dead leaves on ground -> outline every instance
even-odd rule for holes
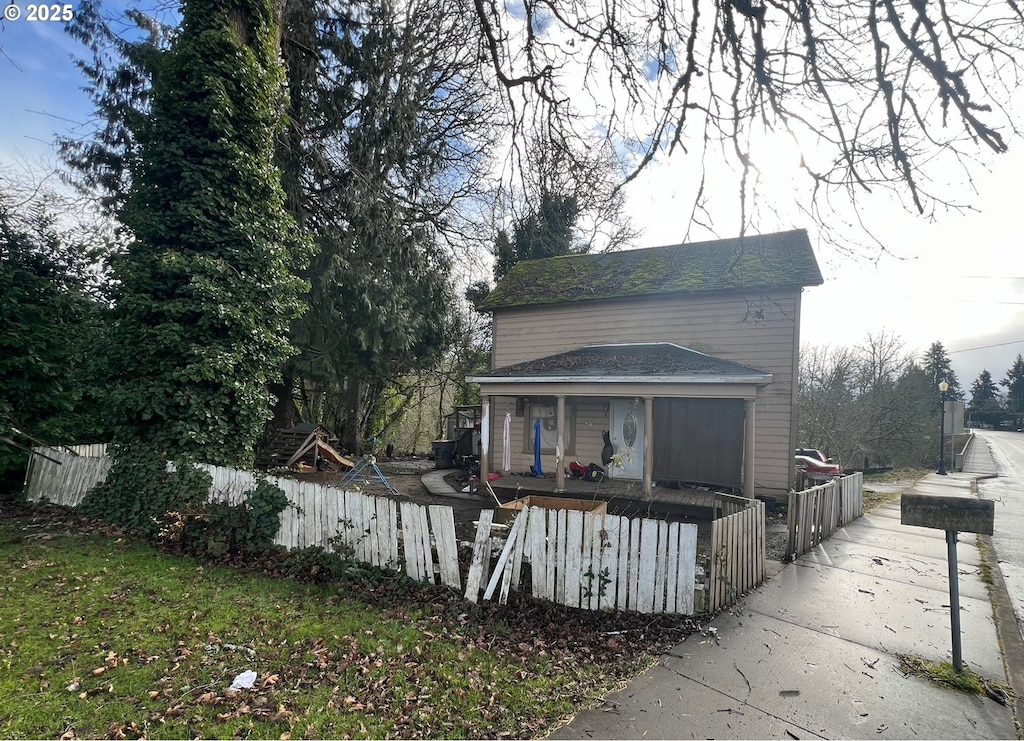
[[[327,607],[348,600],[372,606],[372,620],[413,629],[416,638],[393,642],[373,623],[355,635],[290,640],[286,615],[243,624],[213,636],[203,624],[205,608],[189,602],[189,592],[173,595],[180,604],[180,621],[154,620],[119,634],[117,645],[90,646],[83,638],[137,603],[140,596],[163,605],[172,597],[150,592],[144,584],[129,584],[104,570],[99,610],[73,607],[46,626],[61,658],[29,678],[45,681],[46,673],[77,667],[72,681],[66,673],[51,691],[65,690],[84,703],[104,703],[116,700],[131,706],[130,720],[90,729],[65,727],[63,737],[96,736],[125,739],[152,735],[153,726],[162,725],[176,733],[222,736],[263,723],[259,735],[300,736],[356,734],[413,738],[454,736],[489,737],[537,735],[558,719],[541,711],[529,688],[549,687],[568,708],[590,700],[597,683],[605,687],[632,674],[642,659],[679,641],[699,627],[686,619],[626,613],[593,613],[517,597],[507,605],[467,605],[460,596],[440,587],[420,586],[399,578],[338,583],[323,596]],[[339,718],[336,726],[312,724],[308,716],[312,698]],[[150,687],[127,689],[126,674],[144,666],[158,678]],[[258,673],[253,689],[228,691],[234,676],[249,667]],[[270,555],[246,568],[279,577],[280,564]],[[78,575],[54,577],[61,593],[78,594]],[[154,648],[153,637],[165,642],[166,649]],[[83,584],[101,577],[86,573]]]

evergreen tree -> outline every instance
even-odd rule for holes
[[[537,207],[515,222],[511,240],[503,229],[495,240],[495,262],[494,267],[495,281],[504,278],[515,264],[521,261],[584,253],[589,250],[589,245],[574,243],[574,230],[579,214],[578,202],[574,196],[561,195],[544,189],[541,193]]]
[[[996,384],[988,370],[983,370],[972,384],[971,389],[971,400],[968,407],[973,422],[988,424],[997,424],[1000,419],[1002,410],[999,392]]]
[[[1006,377],[999,382],[1007,388],[1007,407],[1008,411],[1014,414],[1019,414],[1024,413],[1024,359],[1019,353],[1009,370],[1008,368]]]
[[[105,399],[99,368],[103,361],[104,311],[91,268],[100,255],[99,248],[57,228],[51,207],[37,205],[15,208],[6,194],[0,194],[0,439],[0,469],[0,494],[21,484],[28,455],[22,448],[38,441],[53,445],[104,441],[107,436],[101,413]]]
[[[994,402],[998,402],[999,393],[996,385],[990,373],[987,369],[981,372],[978,377],[973,383],[971,387],[971,400],[970,405],[972,409],[980,409],[985,408]]]
[[[933,388],[937,389],[939,383],[944,380],[950,385],[947,393],[947,398],[954,399],[963,399],[963,393],[958,379],[951,366],[951,362],[941,342],[935,341],[924,354],[923,366],[928,376]]]
[[[493,273],[495,281],[499,281],[505,277],[511,269],[519,260],[515,247],[506,230],[501,229],[496,236],[493,249],[494,259]]]

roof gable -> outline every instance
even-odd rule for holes
[[[481,303],[481,310],[660,295],[820,285],[823,280],[805,229],[786,232],[617,252],[565,256],[519,262]]]

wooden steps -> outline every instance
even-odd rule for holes
[[[321,458],[339,466],[352,468],[355,464],[328,444],[326,431],[317,425],[309,424],[301,424],[294,428],[278,430],[270,441],[257,455],[255,464],[258,469],[265,470],[273,468],[289,468],[301,463],[315,469],[317,459]]]

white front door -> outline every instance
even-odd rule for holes
[[[610,437],[616,459],[607,468],[609,475],[614,478],[638,480],[642,478],[644,453],[644,411],[643,402],[630,399],[613,399],[610,406],[611,416],[611,424]],[[620,465],[616,465],[616,461],[621,461]]]

